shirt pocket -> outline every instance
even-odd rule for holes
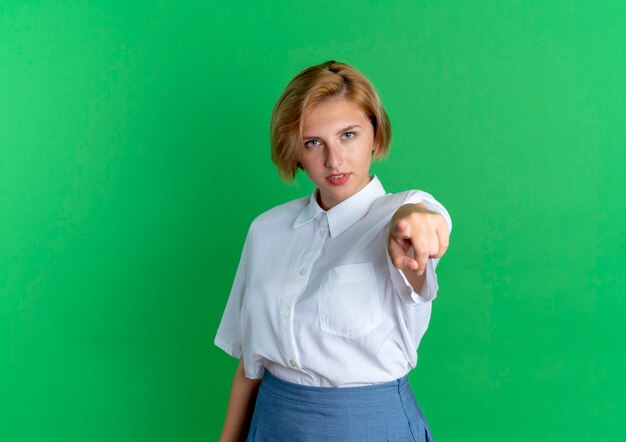
[[[381,307],[374,267],[371,262],[359,263],[339,266],[331,269],[323,280],[318,293],[318,307],[320,328],[325,332],[342,337],[353,339],[363,336],[375,329],[381,322]]]

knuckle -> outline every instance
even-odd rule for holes
[[[420,216],[418,213],[413,212],[409,214],[408,214],[406,218],[407,218],[407,221],[414,223],[418,220],[419,220]]]
[[[425,240],[421,240],[416,242],[415,247],[415,252],[419,254],[429,254],[430,250],[429,244]]]

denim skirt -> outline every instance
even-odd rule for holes
[[[426,420],[412,392],[407,376],[388,382],[372,385],[352,387],[327,387],[305,386],[284,381],[273,375],[266,369],[258,393],[247,442],[312,442],[357,441],[432,442],[432,436]]]

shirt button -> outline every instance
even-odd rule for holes
[[[306,268],[302,268],[299,272],[299,274],[303,276],[304,275],[307,273],[307,269]]]
[[[322,228],[321,230],[320,228],[319,235],[320,237],[324,237],[326,235],[327,231],[327,229],[326,228]]]
[[[294,360],[290,360],[289,362],[292,367],[297,367],[297,365],[295,361]]]
[[[283,312],[283,316],[286,317],[288,317],[290,313],[290,309],[289,308],[285,308]]]

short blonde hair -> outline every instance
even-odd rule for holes
[[[330,98],[345,98],[359,105],[374,127],[374,146],[373,159],[377,160],[388,153],[391,140],[391,123],[371,83],[355,68],[347,64],[331,60],[308,68],[302,71],[289,82],[273,109],[270,125],[271,153],[272,161],[276,164],[280,174],[287,181],[293,180],[300,165],[297,159],[297,154],[302,144],[302,132],[303,120],[315,106]]]

